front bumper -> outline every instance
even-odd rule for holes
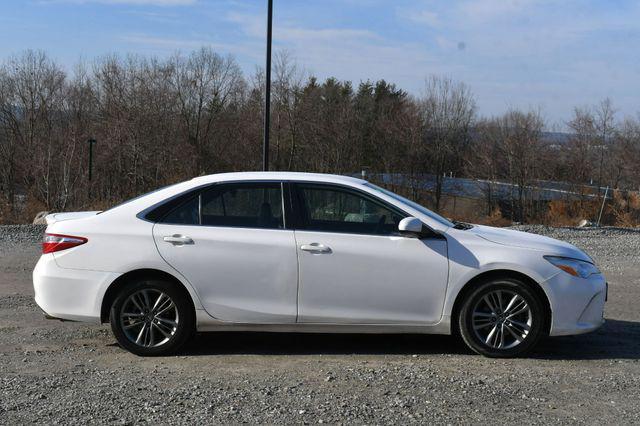
[[[549,297],[552,311],[552,322],[550,332],[551,336],[573,335],[587,333],[595,330],[604,324],[604,306],[607,298],[608,286],[602,274],[593,275],[586,279],[576,277],[564,272],[560,272],[542,284]]]
[[[44,254],[39,260],[33,272],[33,282],[35,294],[35,301],[48,317],[65,320],[92,322],[100,323],[101,302],[108,285],[121,274],[117,273],[61,268],[56,264],[53,254]]]

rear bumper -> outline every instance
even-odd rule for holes
[[[552,313],[551,336],[556,336],[582,334],[596,330],[604,324],[604,308],[608,290],[606,280],[602,274],[593,275],[587,279],[574,277],[564,272],[560,272],[543,284],[550,298]]]
[[[56,263],[52,254],[44,254],[39,260],[33,272],[33,282],[35,294],[35,300],[39,307],[44,311],[46,316],[64,320],[91,322],[100,323],[101,302],[108,285],[116,279],[120,274],[116,273],[60,268]]]

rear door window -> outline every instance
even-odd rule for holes
[[[282,192],[282,184],[275,182],[248,182],[241,183],[218,184],[202,191],[198,195],[182,204],[170,212],[161,222],[176,224],[233,227],[275,229],[284,229],[284,222]]]
[[[282,192],[280,183],[243,183],[241,184],[230,184],[218,185],[202,193],[201,218],[202,225],[277,229],[284,228]]]

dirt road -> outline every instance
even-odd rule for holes
[[[630,424],[640,422],[640,232],[619,231],[534,229],[578,244],[595,257],[610,282],[610,295],[606,310],[607,325],[591,335],[547,339],[534,354],[525,359],[491,360],[470,353],[453,338],[432,336],[262,334],[258,333],[200,334],[181,356],[143,359],[119,349],[108,327],[44,320],[33,300],[31,272],[39,255],[38,229],[0,227],[0,422],[5,424],[30,423],[211,423],[396,423],[419,422],[450,423],[469,422]]]

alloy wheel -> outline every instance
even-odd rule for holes
[[[164,292],[154,289],[143,289],[131,294],[122,305],[121,311],[119,315],[122,329],[128,340],[135,344],[146,348],[157,347],[167,343],[175,334],[178,329],[179,313],[173,300]]]
[[[472,323],[474,332],[478,338],[488,346],[495,349],[510,349],[516,347],[524,341],[530,332],[533,322],[532,310],[526,300],[518,293],[508,290],[495,290],[489,292],[479,299],[472,310]]]

